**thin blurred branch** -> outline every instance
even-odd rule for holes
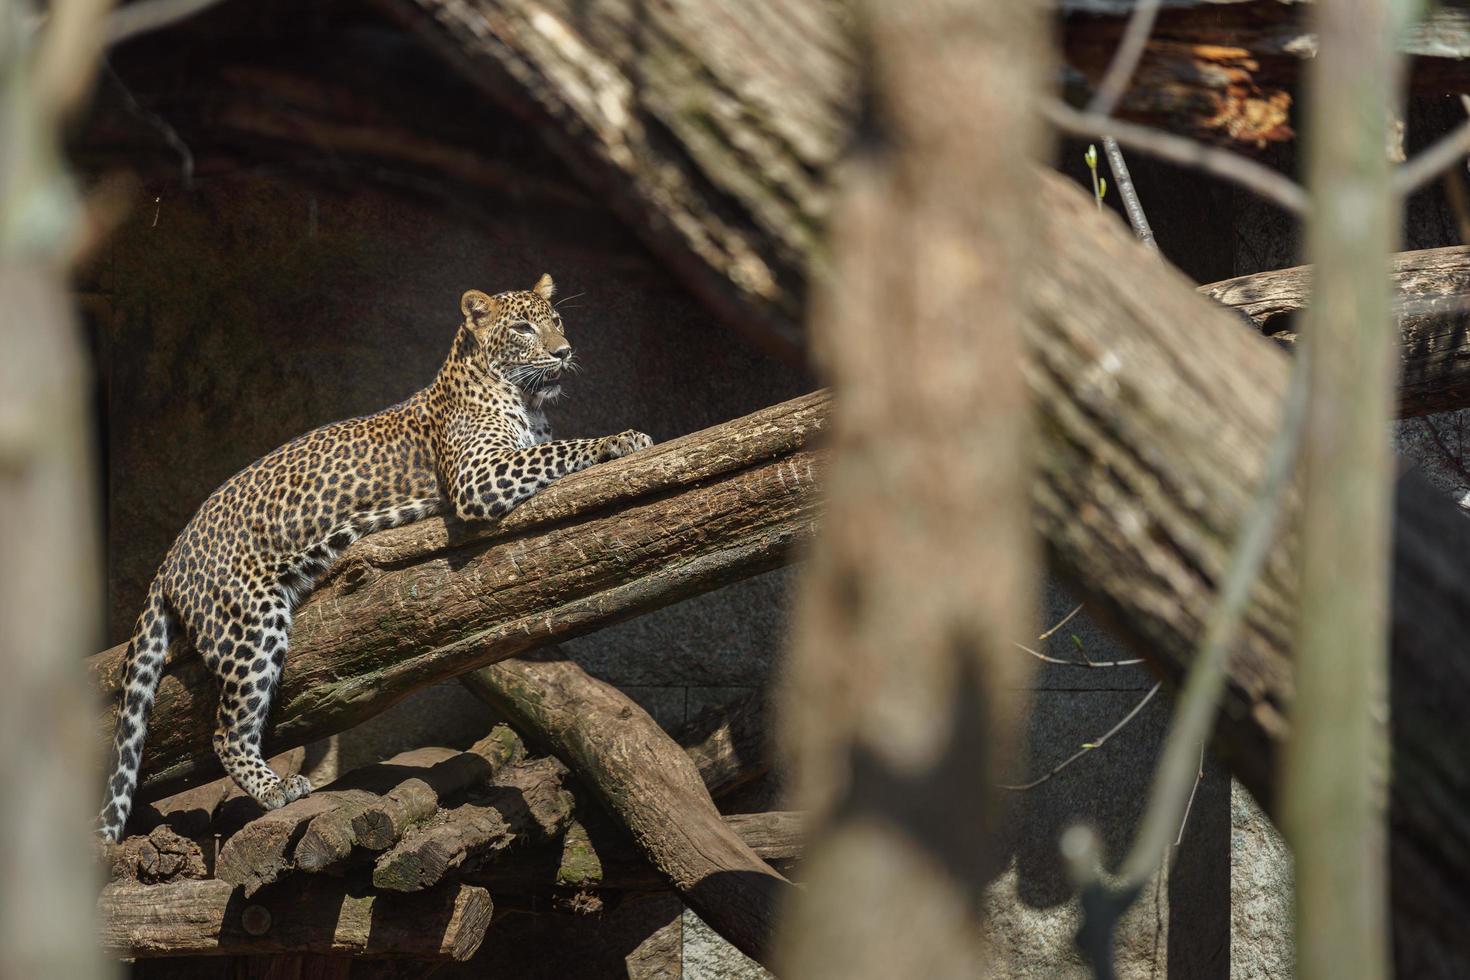
[[[1394,194],[1402,197],[1411,194],[1438,175],[1463,160],[1470,152],[1470,117],[1454,130],[1401,166],[1392,175],[1392,187]],[[1470,116],[1470,95],[1461,94],[1460,99],[1463,108]]]
[[[1131,13],[1118,48],[1103,77],[1093,98],[1087,106],[1087,113],[1102,116],[1109,116],[1127,87],[1143,53],[1161,4],[1161,0],[1138,0]]]
[[[1056,765],[1042,776],[1023,784],[997,784],[999,788],[1011,791],[1028,791],[1045,783],[1083,756],[1102,747],[1133,720],[1161,689],[1161,683],[1155,683],[1138,703],[1118,722],[1104,734],[1089,742],[1083,744],[1079,750]]]
[[[1324,0],[1312,8],[1321,47],[1311,66],[1307,173],[1314,206],[1306,247],[1316,266],[1313,302],[1307,311],[1302,355],[1312,374],[1306,412],[1299,547],[1300,594],[1295,636],[1296,695],[1291,708],[1282,784],[1283,829],[1295,855],[1297,976],[1373,980],[1390,974],[1387,871],[1388,681],[1391,527],[1395,465],[1388,437],[1398,369],[1387,267],[1399,230],[1404,171],[1395,179],[1385,152],[1385,120],[1392,119],[1400,96],[1401,66],[1393,45],[1410,5],[1406,0]],[[1413,174],[1460,155],[1453,138],[1411,164]]]

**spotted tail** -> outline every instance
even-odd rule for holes
[[[330,532],[301,553],[283,561],[277,570],[278,582],[286,590],[292,607],[306,595],[348,546],[365,535],[416,521],[426,517],[444,513],[446,509],[445,501],[438,497],[413,498],[397,505],[357,514],[334,527]]]
[[[166,651],[177,630],[177,621],[169,610],[159,581],[155,579],[150,588],[146,602],[126,651],[122,686],[105,798],[107,802],[99,817],[99,833],[107,841],[120,841],[132,804],[133,793],[136,789],[150,711],[161,676]]]

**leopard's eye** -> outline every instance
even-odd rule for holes
[[[528,336],[535,334],[535,328],[529,322],[523,321],[519,321],[511,324],[511,329],[520,334]]]

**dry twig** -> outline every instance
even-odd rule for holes
[[[1029,782],[1021,784],[997,784],[999,788],[1011,791],[1027,791],[1045,783],[1083,756],[1101,747],[1130,723],[1161,689],[1161,682],[1153,685],[1139,702],[1118,722],[1104,734],[1091,742],[1084,743],[1080,749],[1041,776]]]

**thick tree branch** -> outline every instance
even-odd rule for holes
[[[777,903],[791,893],[791,885],[759,857],[720,816],[705,785],[724,767],[706,766],[707,773],[637,705],[617,689],[586,674],[579,666],[549,650],[538,655],[507,660],[463,676],[462,681],[531,741],[543,744],[573,768],[608,810],[629,830],[649,859],[696,913],[732,944],[759,961],[769,962],[769,944],[776,920]]]

